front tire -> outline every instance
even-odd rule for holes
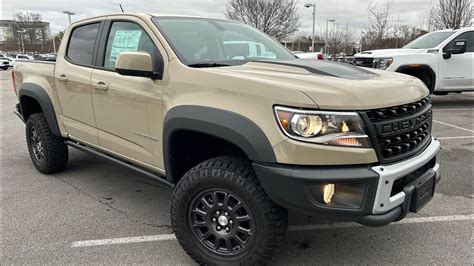
[[[211,265],[232,264],[250,265],[264,264],[271,259],[278,248],[279,244],[286,234],[288,219],[287,211],[273,202],[266,194],[260,184],[250,164],[243,159],[232,157],[218,157],[206,161],[196,166],[188,172],[184,176],[178,183],[172,197],[171,214],[172,225],[178,240],[186,252],[198,263]]]
[[[33,164],[38,171],[45,174],[51,174],[62,171],[66,167],[68,160],[68,148],[61,137],[53,135],[43,113],[37,113],[29,116],[29,117],[26,123],[26,137],[28,149]]]

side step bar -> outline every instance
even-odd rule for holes
[[[66,139],[65,144],[71,147],[75,148],[79,150],[96,156],[128,168],[142,174],[154,179],[158,181],[162,184],[168,187],[174,187],[174,184],[165,179],[165,177],[156,174],[152,172],[138,167],[132,164],[123,161],[119,159],[94,149]]]

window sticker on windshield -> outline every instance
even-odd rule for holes
[[[110,62],[115,62],[119,54],[122,52],[137,51],[139,44],[141,38],[142,32],[141,30],[125,30],[123,31],[116,31],[111,50],[110,57]]]

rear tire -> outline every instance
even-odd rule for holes
[[[63,139],[60,137],[53,135],[43,113],[37,113],[29,116],[29,117],[26,123],[26,137],[28,149],[33,164],[38,171],[45,174],[51,174],[62,171],[66,167],[68,160],[68,148]]]
[[[239,158],[231,157],[217,157],[199,164],[185,174],[178,183],[173,193],[171,209],[171,215],[172,225],[179,242],[187,253],[198,263],[211,265],[232,264],[249,265],[264,264],[270,260],[278,248],[286,233],[288,221],[287,210],[277,205],[267,196],[259,182],[249,162]]]

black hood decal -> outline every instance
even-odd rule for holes
[[[291,59],[293,60],[272,61],[268,61],[264,60],[260,61],[256,61],[256,63],[264,63],[282,65],[301,68],[305,69],[310,72],[315,74],[328,76],[346,79],[355,80],[365,80],[373,78],[378,76],[378,75],[362,68],[353,66],[349,64],[335,62],[331,62],[319,60]]]

